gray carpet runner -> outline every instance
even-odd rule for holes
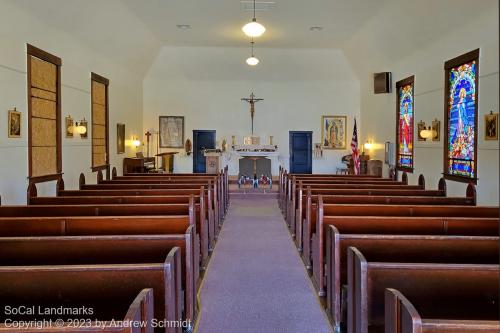
[[[248,332],[281,332],[285,333],[300,332],[333,332],[326,316],[320,305],[306,271],[287,229],[277,204],[276,195],[232,195],[231,206],[206,274],[200,296],[201,305],[200,320],[195,331],[201,333]]]

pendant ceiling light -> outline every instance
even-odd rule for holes
[[[253,11],[254,15],[253,16],[252,22],[245,24],[242,29],[245,34],[250,37],[260,37],[266,30],[266,28],[261,24],[257,22],[256,17],[256,9],[255,0],[254,0],[253,7]]]
[[[260,60],[254,56],[254,42],[252,38],[251,44],[252,48],[252,52],[251,57],[250,57],[246,59],[246,63],[251,66],[255,66],[259,64]]]

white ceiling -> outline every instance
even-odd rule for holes
[[[240,0],[19,0],[0,0],[9,1],[48,25],[72,35],[90,48],[119,63],[124,64],[133,70],[144,73],[157,55],[162,46],[172,46],[249,47],[249,41],[240,28],[251,20],[252,12],[241,10]],[[497,0],[260,0],[277,2],[270,11],[257,12],[257,19],[266,26],[267,32],[256,41],[256,48],[313,48],[350,49],[364,39],[358,37],[371,32],[374,39],[371,43],[396,47],[401,43],[414,48],[437,39],[455,26],[476,18],[485,11],[498,10]],[[177,28],[177,24],[189,24],[193,29],[183,30]],[[324,29],[319,32],[309,31],[310,26],[320,26]]]
[[[275,3],[270,11],[257,11],[257,20],[267,28],[266,34],[256,40],[257,47],[294,48],[338,48],[372,16],[374,16],[387,0],[261,0],[265,2],[274,1]],[[223,46],[227,47],[244,46],[250,41],[241,30],[242,26],[251,20],[253,13],[242,9],[239,0],[148,0],[144,1],[130,0],[122,0],[150,29],[162,42],[168,45],[197,46]],[[176,24],[191,24],[192,30],[178,30]],[[310,26],[320,26],[324,29],[319,32],[310,32]]]

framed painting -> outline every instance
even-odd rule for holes
[[[9,110],[8,113],[8,137],[11,138],[20,138],[21,136],[21,113],[15,110]]]
[[[125,153],[125,124],[119,123],[117,125],[117,154],[121,154]]]
[[[396,137],[397,142],[396,161],[396,169],[402,171],[413,172],[414,166],[414,136],[413,132],[414,126],[414,75],[407,78],[396,83],[397,94],[396,113],[397,120]],[[418,131],[420,137],[420,127]]]
[[[73,138],[74,125],[74,121],[72,117],[71,116],[67,116],[66,118],[65,116],[65,126],[66,138]]]
[[[324,149],[337,149],[342,150],[346,149],[346,140],[347,120],[347,116],[322,116],[321,137],[321,144]]]
[[[450,60],[445,63],[445,90],[444,117],[445,121],[444,130],[445,135],[444,146],[444,153],[443,174],[445,178],[456,181],[477,183],[477,132],[478,101],[479,49],[473,51]]]
[[[494,114],[490,112],[491,113],[484,116],[485,122],[485,140],[498,140],[498,113]]]
[[[159,116],[159,133],[160,141],[159,143],[161,148],[184,148],[184,116]]]

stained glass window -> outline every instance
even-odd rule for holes
[[[413,152],[414,140],[413,132],[414,120],[414,78],[413,76],[396,83],[397,93],[397,145],[396,166],[398,170],[413,172],[414,156]]]
[[[456,180],[468,181],[477,179],[477,165],[476,161],[477,151],[477,117],[478,95],[478,71],[479,49],[450,61],[445,65],[446,71],[446,130],[444,174],[450,178]]]

